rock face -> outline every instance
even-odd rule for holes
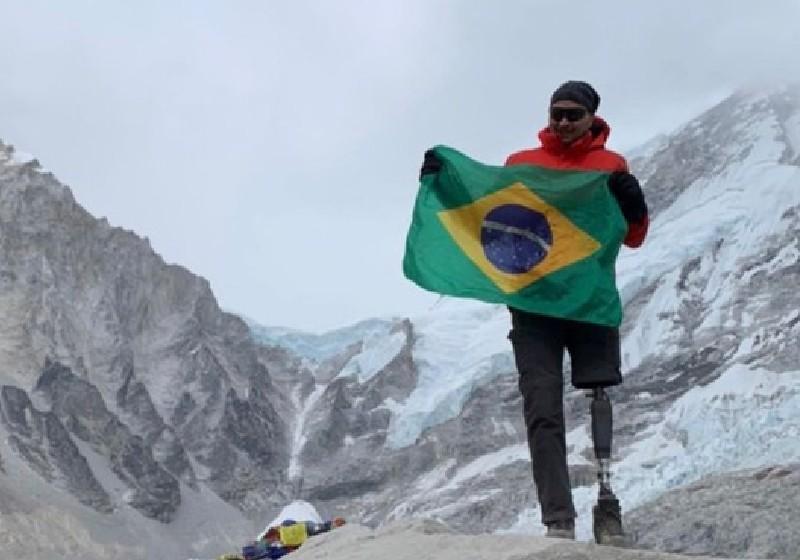
[[[51,415],[64,422],[70,432],[79,439],[92,445],[95,451],[110,459],[110,468],[131,490],[127,498],[128,503],[145,515],[166,522],[170,520],[180,504],[180,488],[177,480],[154,459],[152,448],[146,445],[142,437],[134,436],[126,426],[108,410],[97,388],[89,382],[79,379],[67,368],[58,364],[47,363],[35,389],[45,396],[51,407]],[[62,439],[70,440],[65,430],[61,432]]]
[[[363,526],[346,526],[310,540],[294,553],[298,560],[366,560],[377,558],[388,560],[404,560],[410,558],[417,560],[477,560],[489,558],[497,560],[680,560],[710,558],[706,556],[687,556],[665,553],[645,552],[531,536],[458,533],[439,522],[425,519],[408,522],[396,522],[375,531]]]
[[[43,513],[23,497],[38,492],[56,504],[47,510],[48,527],[60,532],[84,519],[104,535],[121,522],[194,543],[201,534],[233,535],[223,522],[271,518],[284,503],[297,498],[313,502],[324,516],[342,515],[374,527],[409,517],[435,517],[466,533],[541,531],[508,332],[507,309],[483,304],[445,299],[418,318],[372,319],[321,336],[253,325],[220,310],[206,281],[180,267],[164,263],[144,239],[92,217],[75,202],[70,191],[34,162],[16,163],[11,147],[0,144],[0,459],[0,504],[19,532],[33,529]],[[648,196],[653,216],[650,237],[642,249],[622,252],[617,269],[627,317],[622,327],[625,384],[610,391],[615,410],[614,486],[641,546],[702,553],[791,558],[794,541],[762,536],[790,532],[775,519],[792,519],[794,473],[800,429],[800,295],[800,89],[785,88],[764,93],[741,92],[676,131],[649,144],[631,163]],[[596,491],[587,397],[567,384],[565,394],[570,468],[581,539],[588,540]],[[734,483],[752,489],[738,496],[751,510],[739,531],[722,503]],[[128,557],[175,558],[175,550],[139,550],[137,540],[120,533],[116,542]],[[699,512],[655,526],[656,508]]]
[[[51,484],[61,484],[78,498],[80,502],[106,514],[112,510],[110,499],[107,493],[98,482],[84,457],[73,442],[64,426],[53,412],[40,412],[34,408],[26,392],[16,387],[4,386],[0,391],[0,402],[1,418],[9,433],[8,440],[9,446],[26,461],[34,471]]]
[[[795,559],[800,557],[800,532],[798,522],[800,511],[800,465],[793,464],[709,477],[680,489],[671,491],[629,513],[627,524],[636,537],[637,546],[680,553],[718,555],[729,557],[738,556],[749,558],[786,558]]]
[[[220,311],[207,282],[181,267],[167,264],[152,249],[147,240],[91,216],[75,202],[70,190],[34,162],[15,162],[13,147],[0,143],[0,326],[0,383],[2,387],[1,458],[13,452],[45,484],[55,485],[102,514],[129,506],[148,518],[168,523],[178,516],[184,491],[213,493],[246,512],[281,505],[280,491],[289,461],[286,424],[274,405],[281,401],[247,326],[239,317]]]

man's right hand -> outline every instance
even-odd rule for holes
[[[427,150],[424,155],[424,160],[420,172],[420,181],[426,175],[438,173],[442,167],[442,161],[436,155],[433,150]]]

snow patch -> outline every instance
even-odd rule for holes
[[[590,465],[595,464],[591,461],[587,460],[584,456],[583,452],[588,449],[593,449],[593,442],[590,435],[588,425],[582,425],[568,432],[566,439],[568,450],[568,463],[571,465]]]
[[[12,157],[12,162],[16,164],[23,165],[32,161],[36,159],[33,155],[26,152],[18,151],[15,150]]]
[[[438,465],[433,469],[422,476],[418,479],[415,485],[415,489],[422,494],[432,490],[446,481],[447,474],[456,464],[456,460],[451,458]]]
[[[295,410],[300,410],[295,420],[288,472],[288,478],[293,479],[300,477],[302,469],[300,462],[300,456],[307,441],[307,437],[304,431],[307,419],[314,405],[325,390],[327,385],[321,384],[317,384],[304,403],[299,407],[301,386],[299,384],[292,393],[292,400],[295,405]]]
[[[445,300],[437,312],[420,317],[414,321],[416,338],[412,353],[419,372],[417,385],[402,407],[392,417],[386,442],[390,447],[397,448],[412,444],[425,429],[455,417],[461,412],[464,403],[473,389],[500,375],[515,371],[507,335],[510,328],[509,314],[505,307],[464,300]]]
[[[789,118],[785,123],[785,130],[788,142],[795,155],[800,155],[800,113],[798,113]]]
[[[482,456],[474,460],[458,470],[452,477],[447,484],[439,489],[439,491],[453,490],[458,488],[461,484],[477,476],[486,475],[499,467],[519,461],[530,461],[529,451],[527,444],[516,444]]]
[[[495,418],[491,418],[492,423],[493,427],[493,435],[501,436],[499,435],[516,436],[516,430],[514,426],[508,421],[498,422]]]
[[[795,461],[800,451],[800,372],[775,373],[762,369],[751,369],[743,364],[735,364],[709,385],[692,389],[676,400],[666,412],[662,421],[641,434],[642,440],[626,449],[626,455],[616,468],[615,489],[629,508],[643,503],[672,488],[693,482],[709,473],[735,469],[752,468]]]
[[[380,334],[372,334],[363,340],[363,350],[351,358],[336,377],[356,377],[360,383],[364,383],[376,375],[388,365],[400,352],[407,342],[406,335],[402,330],[387,336]]]

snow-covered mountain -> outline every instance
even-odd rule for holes
[[[250,324],[219,309],[206,281],[177,266],[165,264],[144,239],[89,216],[54,177],[0,143],[0,451],[0,550],[29,557],[168,558],[207,556],[238,548],[294,498],[314,503],[324,518],[338,515],[373,526],[412,516],[435,516],[464,531],[540,532],[505,308],[446,298],[425,314],[409,318],[372,319],[321,336]],[[650,142],[630,163],[644,185],[653,213],[650,237],[642,249],[623,252],[617,268],[626,311],[623,348],[626,383],[611,391],[615,407],[615,488],[642,544],[710,553],[733,549],[719,539],[681,540],[663,532],[677,525],[637,523],[636,508],[667,507],[701,484],[709,500],[718,500],[726,484],[749,477],[728,472],[782,465],[790,471],[800,456],[800,295],[800,87],[739,93],[674,132]],[[590,509],[596,494],[586,396],[569,388],[565,395],[570,459],[581,538],[589,538]],[[763,513],[760,523],[740,524],[739,537],[768,522],[773,501],[753,490],[746,499]],[[780,476],[769,483],[795,492],[796,476]],[[34,550],[28,546],[43,533],[63,536]],[[796,536],[768,554],[783,557],[787,547],[799,545]],[[742,537],[738,555],[761,550]]]
[[[626,307],[623,348],[626,383],[611,392],[615,403],[616,457],[614,487],[628,511],[658,498],[672,489],[729,471],[790,463],[800,458],[800,295],[800,87],[786,87],[775,91],[741,91],[671,134],[654,140],[631,162],[647,193],[653,216],[650,236],[643,249],[623,252],[618,265],[619,283]],[[436,516],[467,530],[539,531],[513,360],[506,336],[510,326],[505,308],[460,300],[445,300],[427,314],[396,322],[388,333],[375,332],[364,338],[361,350],[344,349],[333,376],[329,364],[308,367],[309,377],[302,392],[302,440],[295,440],[294,455],[301,459],[292,473],[301,496],[331,510],[376,524],[406,516]],[[582,539],[590,536],[590,509],[596,495],[588,421],[588,398],[571,389],[566,395],[571,465]]]

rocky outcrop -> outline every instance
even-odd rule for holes
[[[394,352],[386,356],[385,363],[364,378],[358,377],[366,373],[356,360],[343,361],[339,371],[325,387],[306,425],[307,441],[302,451],[302,463],[308,467],[304,470],[302,485],[304,491],[310,498],[323,501],[339,498],[352,497],[377,490],[391,481],[396,481],[397,465],[389,457],[395,457],[384,448],[391,415],[384,403],[387,399],[403,401],[416,386],[417,371],[411,354],[414,340],[413,327],[407,319],[397,322],[387,335],[390,339],[398,341]],[[352,358],[359,355],[351,346],[343,351]],[[333,463],[337,465],[336,470],[325,467]],[[365,352],[363,341],[359,352]],[[364,457],[370,457],[371,461],[365,462]]]
[[[12,148],[0,143],[0,336],[0,383],[30,392],[53,410],[47,411],[79,442],[84,442],[101,457],[99,469],[108,467],[124,483],[125,495],[111,496],[111,502],[129,503],[148,516],[168,522],[180,504],[181,483],[192,489],[207,487],[237,506],[252,512],[282,499],[275,489],[280,487],[288,464],[287,425],[274,404],[287,400],[273,385],[246,324],[238,317],[221,311],[206,281],[181,267],[165,263],[145,239],[92,216],[75,202],[70,190],[34,162],[16,163]],[[31,461],[36,454],[31,442],[27,442]],[[37,472],[45,476],[44,462]]]
[[[374,531],[366,527],[349,525],[310,540],[296,553],[301,560],[364,560],[372,558],[380,558],[386,560],[400,560],[412,557],[416,560],[459,560],[467,558],[490,558],[496,560],[667,560],[709,559],[709,556],[693,557],[664,553],[647,552],[546,538],[516,535],[495,535],[455,531],[441,522],[429,519],[393,523]]]
[[[75,376],[68,368],[56,363],[48,363],[37,383],[35,390],[43,395],[51,407],[52,414],[61,420],[72,434],[91,445],[98,454],[109,458],[112,472],[129,488],[126,501],[146,516],[169,523],[180,504],[180,488],[176,479],[171,475],[154,459],[152,451],[141,436],[135,435],[107,408],[98,390],[90,383]]]
[[[765,558],[796,558],[800,549],[800,534],[798,520],[800,513],[800,464],[782,465],[728,474],[710,476],[688,486],[668,492],[655,500],[630,512],[625,519],[638,547],[688,554],[703,554],[728,557]]]
[[[43,412],[35,408],[26,392],[20,388],[4,385],[0,390],[0,418],[8,432],[8,443],[24,461],[48,483],[62,486],[76,496],[80,502],[101,512],[107,513],[113,510],[109,496],[96,479],[86,460],[73,441],[58,416],[52,412]]]

